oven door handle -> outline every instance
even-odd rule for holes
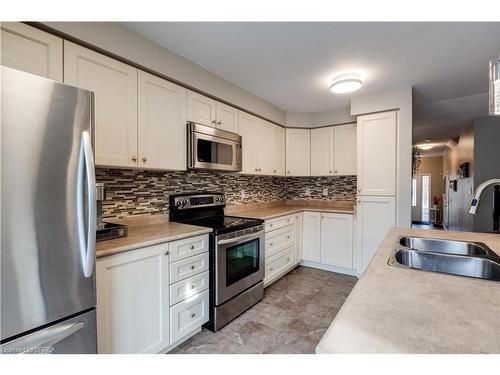
[[[239,242],[242,240],[250,238],[257,238],[261,236],[264,232],[263,230],[261,231],[242,236],[237,237],[223,240],[220,240],[216,243],[219,245],[224,245]]]

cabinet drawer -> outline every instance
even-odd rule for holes
[[[170,257],[170,261],[173,262],[193,256],[208,251],[208,235],[198,236],[184,239],[177,241],[171,242],[169,245]]]
[[[289,215],[265,221],[265,230],[266,232],[282,228],[288,225],[291,225],[295,223],[295,214],[291,214],[293,215]]]
[[[294,248],[293,246],[286,249],[265,260],[265,278],[267,279],[272,278],[273,275],[280,273],[293,265],[294,260],[293,256]]]
[[[207,251],[206,253],[198,255],[172,263],[170,265],[170,283],[174,283],[178,281],[183,280],[189,277],[196,275],[209,269],[209,255]]]
[[[170,305],[173,305],[184,300],[209,288],[209,272],[207,271],[176,283],[170,286]]]
[[[289,247],[294,245],[295,237],[295,226],[287,226],[283,228],[278,230],[274,230],[266,234],[265,249],[265,257],[267,258]]]
[[[175,342],[194,330],[200,327],[209,320],[209,314],[208,310],[209,306],[209,292],[207,290],[171,307],[170,312],[170,323],[171,343]]]

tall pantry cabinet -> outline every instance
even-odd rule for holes
[[[398,111],[389,111],[380,113],[358,116],[357,121],[357,167],[358,171],[357,178],[357,246],[359,255],[358,268],[360,273],[364,272],[374,255],[377,249],[391,227],[395,226],[396,220],[396,204],[397,158],[396,139],[397,133]]]

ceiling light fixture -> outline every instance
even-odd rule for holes
[[[425,144],[423,144],[417,145],[417,147],[423,150],[428,150],[432,149],[435,145],[436,144],[427,143]]]
[[[358,74],[344,74],[334,78],[330,87],[330,89],[333,93],[340,94],[354,92],[362,87],[362,82]]]

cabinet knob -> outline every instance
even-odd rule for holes
[[[221,121],[219,121],[218,120],[217,125],[221,125]]]
[[[167,252],[166,250],[164,254],[167,256],[169,255],[169,251],[167,249]]]
[[[212,124],[217,125],[217,123],[215,119],[214,121],[213,119]]]
[[[192,318],[193,318],[197,315],[195,313],[191,313],[190,316]]]
[[[332,174],[332,170],[330,170],[329,173]]]
[[[361,200],[358,200],[358,203],[361,204]]]
[[[194,283],[193,285],[192,283],[190,286],[190,289],[194,289],[195,287]]]
[[[190,248],[192,250],[195,248],[194,245],[191,245]]]
[[[273,268],[271,266],[270,271],[273,271]]]
[[[339,172],[336,170],[333,172],[336,174]]]
[[[258,170],[258,168],[255,168],[256,173]]]
[[[272,224],[271,222],[270,227],[273,227],[273,223]]]
[[[287,236],[287,239],[290,239],[290,236]]]
[[[362,192],[361,191],[360,187],[359,189],[357,189],[358,192]]]
[[[290,174],[290,171],[287,171],[287,174]]]
[[[145,157],[143,157],[142,160],[143,162],[147,162],[147,158]]]
[[[290,261],[290,258],[287,258],[287,261]]]
[[[278,172],[276,171],[278,170],[273,170],[274,173]]]
[[[191,270],[194,270],[195,269],[195,265],[191,265],[190,269],[191,267]]]
[[[131,160],[132,158],[132,161],[136,162],[137,161],[137,157],[136,156],[132,156]]]
[[[273,243],[269,243],[269,246],[273,246]]]

